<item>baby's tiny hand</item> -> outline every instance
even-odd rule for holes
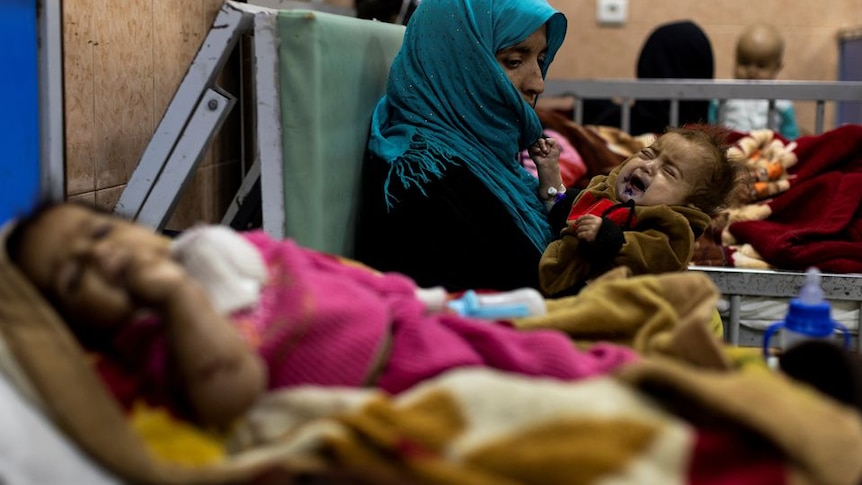
[[[583,241],[594,242],[602,224],[602,220],[600,217],[590,214],[581,215],[575,222],[576,226],[576,236]]]
[[[528,150],[528,152],[538,167],[545,164],[558,163],[561,152],[561,145],[553,138],[539,138]]]

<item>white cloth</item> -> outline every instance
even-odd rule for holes
[[[718,120],[720,124],[738,131],[746,132],[769,127],[767,116],[769,103],[767,100],[753,99],[731,99],[726,101],[723,107],[719,109]],[[783,125],[783,119],[793,106],[790,100],[776,100],[776,109],[773,115],[773,131],[779,131]]]
[[[261,288],[268,278],[268,272],[265,262],[256,247],[232,229],[225,226],[209,225],[194,227],[184,232],[173,241],[172,250],[174,258],[188,271],[190,275],[201,283],[218,311],[227,313],[256,304],[260,297]]]

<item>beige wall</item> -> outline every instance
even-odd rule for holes
[[[717,78],[732,78],[733,54],[736,37],[746,24],[757,21],[770,21],[783,31],[786,43],[785,66],[778,79],[787,80],[835,80],[837,76],[837,34],[840,29],[862,25],[862,0],[725,0],[718,2],[691,0],[628,0],[628,19],[622,27],[601,26],[595,21],[597,0],[549,0],[552,5],[566,14],[569,24],[567,38],[548,75],[555,79],[571,78],[634,78],[637,55],[643,42],[654,27],[665,22],[684,19],[693,20],[703,28],[713,45]],[[814,107],[810,102],[797,105],[800,127],[813,129]],[[827,122],[832,120],[832,109],[827,110]]]
[[[223,2],[219,0],[65,0],[63,4],[64,70],[67,197],[87,201],[108,209],[114,206]],[[180,202],[170,223],[169,228],[182,228],[200,220],[217,221],[224,212],[227,201],[238,185],[238,144],[230,137],[222,137],[207,155],[191,183],[191,189]]]

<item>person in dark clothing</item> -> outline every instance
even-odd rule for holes
[[[642,47],[637,64],[637,79],[714,79],[714,57],[710,40],[698,25],[690,21],[678,21],[660,25],[650,34]],[[629,133],[633,135],[648,133],[661,134],[671,124],[670,113],[670,101],[660,100],[640,100],[631,107]],[[621,127],[621,106],[609,100],[593,100],[585,103],[583,123]],[[708,120],[709,100],[697,101],[680,101],[677,126],[693,123],[703,123]]]
[[[354,4],[357,18],[375,20],[406,25],[420,0],[355,0]]]
[[[438,0],[420,3],[407,28],[403,46],[392,65],[386,93],[374,111],[364,170],[354,258],[378,270],[404,272],[422,286],[442,286],[453,292],[470,288],[503,290],[538,286],[538,262],[553,233],[547,218],[548,207],[563,191],[558,164],[559,144],[542,136],[542,127],[533,106],[538,95],[544,91],[544,77],[565,36],[566,18],[543,0]],[[527,147],[538,168],[538,179],[522,167],[517,156]]]

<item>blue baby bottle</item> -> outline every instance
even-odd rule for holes
[[[845,349],[850,349],[850,334],[847,327],[831,318],[831,306],[824,298],[820,278],[820,271],[813,267],[808,269],[804,285],[801,289],[798,297],[790,301],[788,312],[784,320],[772,324],[766,329],[763,340],[763,353],[765,359],[769,359],[770,338],[779,331],[780,349],[785,350],[799,342],[812,339],[832,339],[836,332],[843,334],[843,344]]]
[[[480,294],[471,289],[463,293],[462,297],[448,302],[449,309],[463,316],[482,319],[501,320],[514,318],[545,315],[547,310],[544,299],[538,291],[532,288],[522,288],[514,290],[484,294]]]

